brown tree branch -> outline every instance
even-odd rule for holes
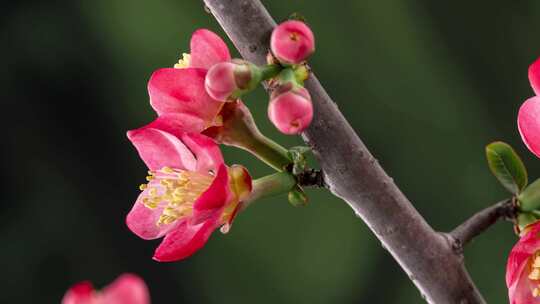
[[[432,229],[381,167],[365,146],[316,78],[313,74],[306,82],[306,88],[310,91],[314,105],[314,121],[302,137],[311,146],[324,174],[324,180],[332,193],[341,198],[362,218],[408,275],[429,303],[462,303],[473,304],[485,302],[472,281],[464,266],[462,256],[454,251],[451,238]],[[270,33],[276,24],[259,0],[203,0],[208,9],[215,17],[244,58],[257,64],[264,64],[268,49]]]
[[[463,247],[475,237],[483,232],[500,219],[510,220],[512,221],[516,219],[517,209],[514,199],[507,199],[502,201],[501,201],[494,205],[484,209],[478,212],[469,218],[451,232],[449,234],[454,241],[453,248],[459,253],[463,252]]]

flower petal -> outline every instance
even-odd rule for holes
[[[90,282],[86,281],[75,284],[71,287],[66,293],[63,298],[61,304],[93,304],[95,300],[94,288]]]
[[[213,231],[219,226],[219,216],[217,215],[202,223],[195,225],[191,225],[187,220],[182,222],[172,231],[168,234],[166,236],[155,252],[153,259],[162,262],[167,262],[180,260],[189,257],[205,245]]]
[[[232,200],[233,195],[230,189],[228,171],[226,166],[223,163],[219,168],[215,177],[212,183],[206,191],[200,195],[193,205],[193,214],[190,223],[193,224],[198,224],[217,214],[220,216],[224,207]]]
[[[136,148],[140,156],[150,170],[158,170],[166,166],[179,169],[194,170],[196,166],[196,159],[187,147],[182,143],[180,139],[169,133],[164,131],[152,128],[144,127],[139,129],[128,131],[127,136]]]
[[[212,99],[206,92],[204,85],[206,70],[194,68],[179,69],[169,68],[164,68],[156,71],[152,74],[148,84],[148,89],[151,105],[159,115],[170,113],[183,113],[198,117],[208,124],[212,123],[217,115],[222,106],[222,102]]]
[[[206,136],[198,133],[184,133],[181,138],[184,143],[191,151],[195,157],[197,161],[196,167],[196,171],[206,174],[210,171],[216,173],[218,168],[224,163],[224,160],[221,151],[219,147],[212,138]]]
[[[149,128],[158,129],[164,131],[173,135],[179,138],[186,132],[200,132],[204,130],[205,126],[205,122],[198,117],[189,114],[181,113],[167,113],[161,115],[149,124],[142,128]]]
[[[191,52],[191,60],[190,67],[201,68],[208,69],[217,63],[230,60],[231,58],[227,45],[225,43],[218,35],[211,31],[206,29],[199,29],[193,33],[190,44]]]
[[[108,304],[149,304],[150,302],[149,292],[147,286],[141,278],[133,274],[123,274],[102,291],[103,299],[103,303]]]
[[[538,58],[534,63],[530,65],[528,72],[528,76],[530,81],[531,86],[533,89],[536,95],[540,95],[540,58]]]
[[[540,97],[536,96],[525,101],[522,105],[519,110],[518,117],[518,128],[523,141],[528,148],[533,153],[540,158]]]
[[[176,220],[170,224],[163,224],[157,225],[159,219],[163,211],[167,204],[165,201],[161,202],[157,207],[152,209],[145,206],[143,202],[143,198],[148,196],[149,187],[161,188],[158,180],[152,180],[149,184],[148,188],[139,195],[132,209],[126,217],[126,223],[129,229],[138,236],[147,240],[159,238],[163,236],[174,228],[178,224]],[[159,193],[160,196],[163,193]]]
[[[514,285],[509,287],[508,294],[509,294],[510,304],[536,304],[540,303],[540,299],[536,299],[532,294],[533,291],[536,286],[533,285],[531,280],[528,278],[528,274],[524,271],[522,271],[518,281]]]

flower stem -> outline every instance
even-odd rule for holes
[[[279,171],[285,171],[287,166],[293,162],[289,157],[286,149],[277,143],[260,133],[252,137],[248,145],[245,146],[245,149],[270,166],[275,169]]]
[[[280,65],[274,64],[270,64],[268,65],[260,66],[259,69],[260,75],[261,77],[261,81],[267,80],[276,76],[281,72],[282,68]]]
[[[220,114],[223,120],[222,125],[205,129],[204,134],[215,139],[220,143],[240,148],[248,151],[267,164],[278,171],[286,171],[287,167],[293,162],[285,148],[263,135],[257,127],[250,111],[240,100],[233,102],[229,102],[224,105]]]
[[[243,208],[245,208],[254,201],[266,197],[288,192],[295,186],[297,182],[293,175],[287,172],[280,172],[269,175],[253,180],[253,187],[251,192],[249,196],[244,200],[244,204]]]

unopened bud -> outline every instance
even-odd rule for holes
[[[290,86],[290,84],[286,84],[277,88],[275,94],[272,94],[268,109],[268,117],[276,127],[280,131],[285,134],[298,134],[308,127],[312,120],[313,116],[313,107],[309,93],[305,88]],[[290,89],[285,89],[290,87]]]
[[[213,98],[220,101],[230,101],[236,99],[244,93],[253,89],[260,81],[260,71],[256,66],[246,61],[240,60],[235,60],[228,62],[221,62],[211,67],[206,76],[205,81],[205,87],[208,94]]]
[[[303,22],[294,20],[290,20],[280,24],[273,30],[270,43],[271,49],[274,55],[281,63],[288,64],[297,64],[307,59],[315,50],[315,41],[314,36],[310,28]]]

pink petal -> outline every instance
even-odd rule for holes
[[[160,187],[158,180],[154,179],[149,183],[149,187],[139,195],[132,209],[126,218],[126,223],[129,229],[138,236],[145,240],[160,238],[173,229],[178,224],[176,220],[170,224],[164,224],[156,225],[161,215],[163,210],[167,204],[165,201],[161,202],[156,208],[152,209],[149,208],[144,205],[142,199],[147,196],[148,189],[151,187]],[[159,193],[160,196],[163,193]]]
[[[180,138],[183,133],[188,132],[196,132],[198,133],[203,131],[205,127],[205,122],[201,119],[195,116],[189,114],[181,113],[167,113],[161,115],[149,124],[142,128],[149,128],[158,129],[164,131],[173,135]]]
[[[159,115],[170,113],[182,113],[191,115],[200,118],[207,124],[211,124],[214,120],[222,106],[223,103],[212,99],[206,92],[204,85],[206,70],[194,68],[179,69],[169,68],[156,70],[152,75],[148,84],[148,90],[150,98],[150,103]]]
[[[136,148],[140,156],[150,170],[158,170],[166,166],[179,169],[194,170],[196,166],[196,161],[193,155],[187,147],[178,138],[171,134],[157,129],[143,127],[139,129],[128,131],[127,136]]]
[[[219,147],[212,138],[206,136],[198,133],[184,133],[181,138],[184,143],[191,151],[195,157],[197,161],[196,168],[195,170],[202,173],[207,174],[211,171],[216,174],[218,168],[224,163],[223,157],[221,151]]]
[[[141,278],[133,274],[123,274],[102,291],[103,299],[103,304],[150,304],[150,298],[147,286]]]
[[[208,219],[204,222],[196,225],[192,225],[188,223],[190,221],[184,221],[179,224],[177,228],[170,232],[164,239],[157,249],[154,255],[154,260],[162,262],[167,262],[180,260],[190,256],[203,247],[208,240],[213,231],[219,226],[219,215],[217,214],[213,217]]]
[[[193,209],[193,213],[190,224],[198,224],[217,214],[221,214],[223,209],[232,199],[232,193],[229,186],[229,179],[227,167],[223,164],[219,168],[215,177],[212,183],[206,191],[200,195],[198,199],[194,202]]]
[[[213,65],[217,63],[230,60],[231,58],[227,45],[225,43],[218,35],[211,31],[206,29],[199,29],[193,33],[190,44],[191,52],[191,58],[190,67],[209,69]]]
[[[510,301],[511,304],[536,304],[540,303],[540,298],[536,298],[532,295],[532,291],[538,286],[535,283],[533,286],[533,282],[528,278],[528,273],[522,272],[520,277],[516,284],[510,287],[508,292]]]
[[[86,281],[75,284],[71,287],[66,293],[63,298],[61,304],[94,304],[95,296],[93,287],[91,283]]]
[[[534,63],[530,65],[528,72],[528,76],[532,87],[536,95],[540,95],[540,58],[538,58]]]
[[[533,153],[540,158],[540,97],[536,96],[525,101],[522,105],[519,110],[518,117],[518,128],[523,141],[528,148]]]

